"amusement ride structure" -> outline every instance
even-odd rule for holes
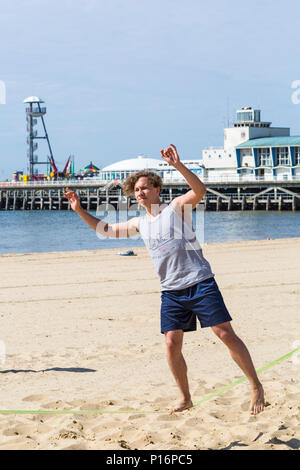
[[[65,178],[69,175],[74,174],[74,157],[70,155],[64,168],[63,171],[59,171],[56,165],[46,127],[44,117],[47,111],[46,107],[40,105],[45,102],[36,96],[32,96],[25,99],[24,102],[27,106],[26,109],[27,131],[27,139],[28,149],[27,153],[28,161],[28,172],[26,180],[30,179],[34,180],[55,179]],[[38,155],[35,153],[38,148],[38,141],[40,139],[46,140],[49,153],[47,161],[40,161]],[[38,135],[37,127],[39,118],[41,121],[44,134]],[[44,166],[45,164],[47,167],[46,173],[39,170],[40,166]]]

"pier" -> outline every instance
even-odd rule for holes
[[[128,197],[123,194],[121,182],[107,182],[96,180],[71,181],[67,180],[50,182],[0,183],[0,211],[49,210],[71,210],[70,204],[64,196],[66,187],[76,191],[79,197],[82,207],[88,211],[107,210],[111,208],[122,210],[127,210],[138,203],[134,197]],[[204,182],[208,191],[200,204],[207,211],[265,210],[300,211],[300,181],[295,180],[287,181],[262,181],[257,179],[250,181]],[[168,203],[175,197],[183,194],[190,189],[185,182],[165,182],[161,195],[162,201]]]

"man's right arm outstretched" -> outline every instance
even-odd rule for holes
[[[67,191],[64,196],[69,200],[71,207],[81,218],[87,224],[98,233],[99,233],[103,236],[111,238],[128,238],[136,235],[139,233],[138,226],[138,217],[133,218],[125,222],[121,222],[112,224],[109,224],[93,216],[83,209],[80,203],[78,196],[75,191]]]

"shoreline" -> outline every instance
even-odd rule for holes
[[[128,250],[135,250],[137,251],[143,249],[147,250],[145,246],[123,246],[125,247],[110,248],[88,249],[82,249],[54,251],[24,252],[0,253],[0,257],[19,256],[33,255],[46,254],[51,254],[72,253],[77,252],[82,253],[87,252],[85,253],[96,252],[94,253],[103,252],[120,252]],[[263,242],[285,241],[300,240],[300,237],[294,237],[272,238],[267,238],[261,239],[255,239],[243,240],[215,242],[208,242],[200,243],[201,247],[222,245],[226,244],[228,246],[234,244],[240,244],[247,243],[247,244]]]

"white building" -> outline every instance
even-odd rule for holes
[[[229,179],[238,176],[245,180],[260,177],[263,179],[273,178],[280,179],[300,178],[300,136],[290,137],[290,128],[272,127],[270,122],[262,122],[260,118],[260,110],[254,110],[250,106],[237,111],[237,120],[234,124],[234,127],[224,129],[224,147],[220,148],[211,147],[203,150],[204,179],[220,181],[225,178]]]
[[[162,159],[156,159],[139,156],[137,158],[127,159],[114,163],[103,168],[100,173],[101,180],[118,182],[123,180],[133,173],[143,170],[151,170],[156,172],[162,177],[164,181],[185,181],[181,174]],[[203,174],[202,161],[200,160],[181,160],[185,165],[200,176]]]
[[[271,127],[271,122],[261,121],[261,111],[247,106],[237,111],[237,119],[233,127],[224,129],[224,146],[220,148],[213,147],[204,149],[202,153],[202,159],[182,160],[185,165],[205,182],[244,181],[258,179],[263,180],[300,179],[300,136],[290,136],[290,129],[282,127]],[[120,182],[134,172],[146,169],[156,171],[167,182],[185,181],[180,173],[161,159],[156,159],[139,156],[140,157],[120,161],[107,166],[101,170],[100,175],[101,180]]]

